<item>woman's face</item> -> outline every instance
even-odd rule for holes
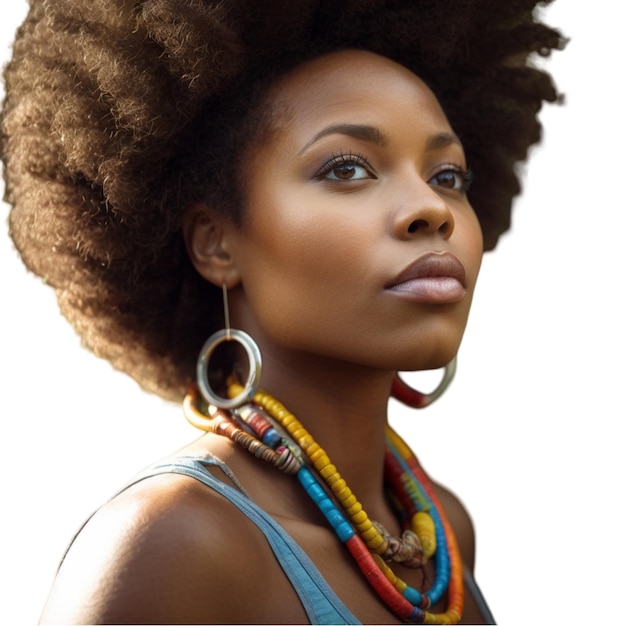
[[[440,367],[455,356],[465,327],[482,255],[481,229],[465,194],[467,166],[462,148],[432,92],[418,77],[385,57],[362,51],[343,51],[322,56],[299,67],[278,82],[269,95],[275,114],[267,142],[242,159],[242,177],[247,189],[245,227],[234,232],[234,256],[243,289],[233,295],[235,323],[252,333],[264,349],[302,353],[393,371]]]

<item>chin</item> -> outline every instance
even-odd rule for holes
[[[457,354],[460,346],[460,342],[448,341],[443,345],[439,344],[435,345],[422,345],[416,344],[414,352],[402,359],[398,359],[396,354],[395,365],[392,367],[398,371],[411,371],[432,370],[442,368],[449,364],[453,360]]]

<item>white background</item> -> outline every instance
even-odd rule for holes
[[[500,624],[594,622],[623,615],[624,514],[621,505],[624,471],[622,422],[626,416],[622,399],[624,339],[624,235],[626,203],[625,126],[620,84],[623,80],[623,16],[616,13],[617,2],[599,0],[593,4],[559,1],[545,15],[573,39],[565,52],[554,55],[549,65],[568,101],[565,107],[547,107],[541,115],[546,127],[543,145],[533,152],[523,196],[515,206],[513,234],[503,238],[496,252],[486,256],[472,314],[460,356],[457,379],[445,397],[421,415],[393,405],[394,424],[407,437],[432,475],[458,492],[473,514],[477,532],[477,577]],[[133,382],[80,348],[78,340],[57,311],[53,293],[23,269],[4,231],[0,237],[2,291],[0,296],[1,398],[0,476],[1,482],[0,581],[0,622],[15,625],[36,623],[62,551],[81,521],[141,467],[197,436],[177,408],[142,393]],[[0,55],[7,60],[11,37],[26,8],[21,0],[0,8]],[[9,209],[2,204],[3,226]]]

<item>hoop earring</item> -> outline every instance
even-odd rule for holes
[[[409,407],[418,409],[423,408],[431,404],[443,394],[453,379],[456,372],[457,364],[457,357],[455,356],[452,361],[445,366],[442,379],[436,388],[431,393],[423,393],[416,390],[411,387],[396,373],[392,385],[392,396]]]
[[[225,328],[216,332],[210,336],[201,349],[196,368],[198,386],[205,400],[210,404],[223,409],[230,409],[235,408],[251,400],[258,388],[261,379],[262,361],[260,350],[250,335],[241,330],[230,328],[227,292],[226,285],[223,283],[223,289]],[[249,364],[248,375],[242,392],[230,399],[218,395],[211,387],[208,375],[210,357],[220,344],[229,341],[236,341],[245,349]]]

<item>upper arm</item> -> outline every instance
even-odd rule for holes
[[[234,512],[233,507],[214,492],[202,488],[189,478],[168,476],[150,480],[124,493],[101,509],[86,525],[77,537],[60,568],[42,617],[43,623],[158,623],[225,622],[227,614],[232,618],[233,605],[232,590],[237,588],[227,567],[234,559],[246,557],[237,551],[249,551],[255,535],[249,533],[248,520]],[[236,535],[245,538],[240,543],[231,539]]]

